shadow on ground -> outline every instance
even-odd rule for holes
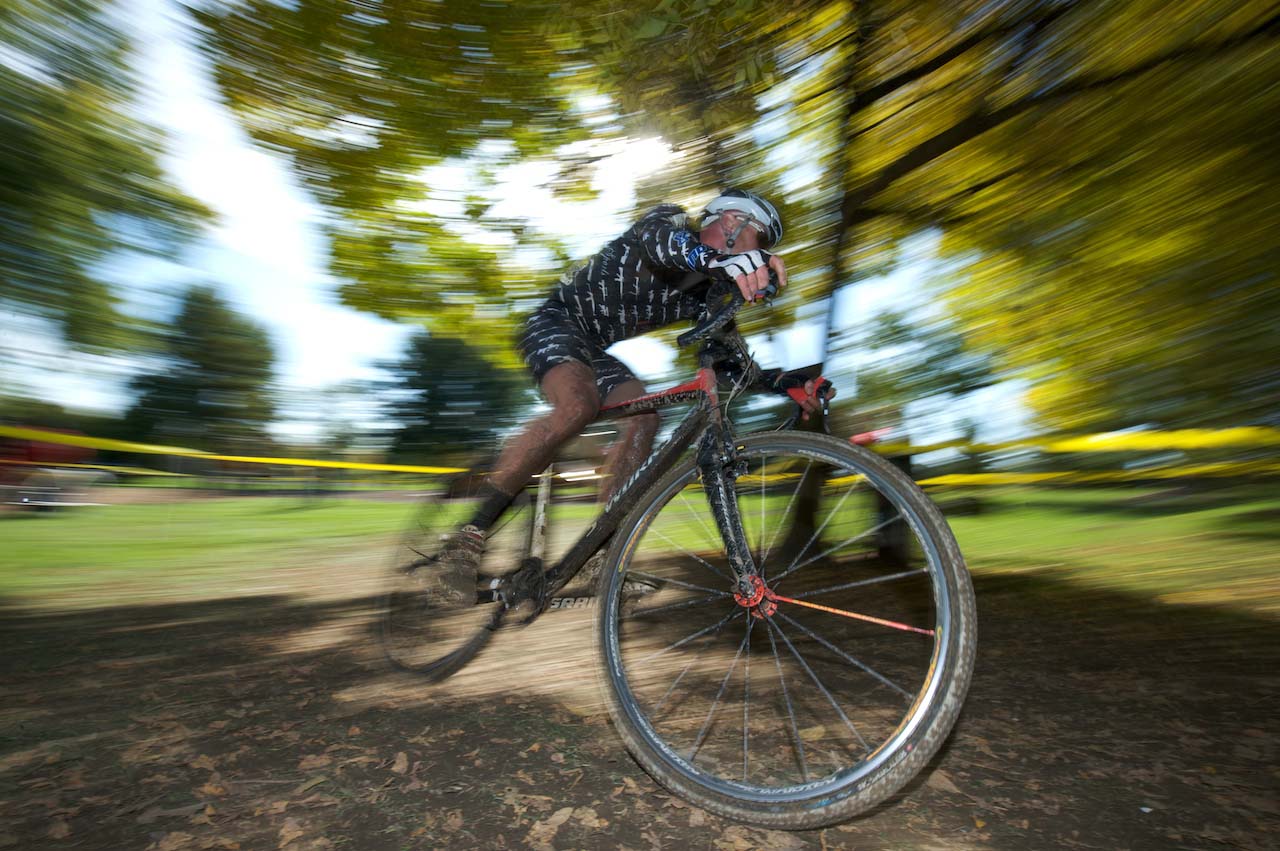
[[[432,687],[388,671],[370,634],[371,599],[326,601],[267,596],[54,613],[4,606],[0,671],[0,847],[105,849],[534,848],[1264,848],[1280,830],[1274,715],[1280,691],[1280,630],[1275,622],[1099,592],[1086,593],[1036,576],[978,580],[981,648],[966,712],[949,746],[903,795],[860,820],[819,832],[788,834],[743,827],[691,808],[654,785],[626,755],[595,700],[589,609],[551,613],[527,630],[506,633],[456,679]]]

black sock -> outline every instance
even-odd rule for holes
[[[514,499],[513,495],[506,494],[495,487],[489,482],[485,482],[480,488],[478,494],[481,500],[480,506],[468,524],[486,531],[492,526]]]

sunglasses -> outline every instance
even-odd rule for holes
[[[705,227],[718,221],[721,222],[722,228],[729,237],[729,243],[732,244],[746,227],[750,227],[762,236],[767,233],[766,226],[749,213],[732,210],[728,210],[711,214],[703,221],[702,226]]]

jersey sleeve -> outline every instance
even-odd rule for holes
[[[691,228],[688,215],[684,209],[675,205],[662,205],[645,214],[633,228],[634,237],[645,259],[650,266],[673,271],[712,273],[709,263],[720,257],[719,253],[700,242],[697,235]]]

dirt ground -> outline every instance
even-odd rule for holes
[[[980,654],[966,710],[947,748],[904,793],[865,817],[822,831],[787,833],[744,827],[708,814],[666,794],[632,762],[604,717],[597,697],[589,609],[555,610],[527,629],[507,631],[459,676],[433,687],[387,669],[370,629],[377,573],[334,563],[292,569],[289,593],[50,613],[8,605],[2,611],[3,652],[0,669],[0,849],[364,849],[441,848],[1120,849],[1274,848],[1280,829],[1280,772],[1276,757],[1276,708],[1280,690],[1280,630],[1274,622],[1105,594],[1084,595],[1039,579],[978,579]]]

